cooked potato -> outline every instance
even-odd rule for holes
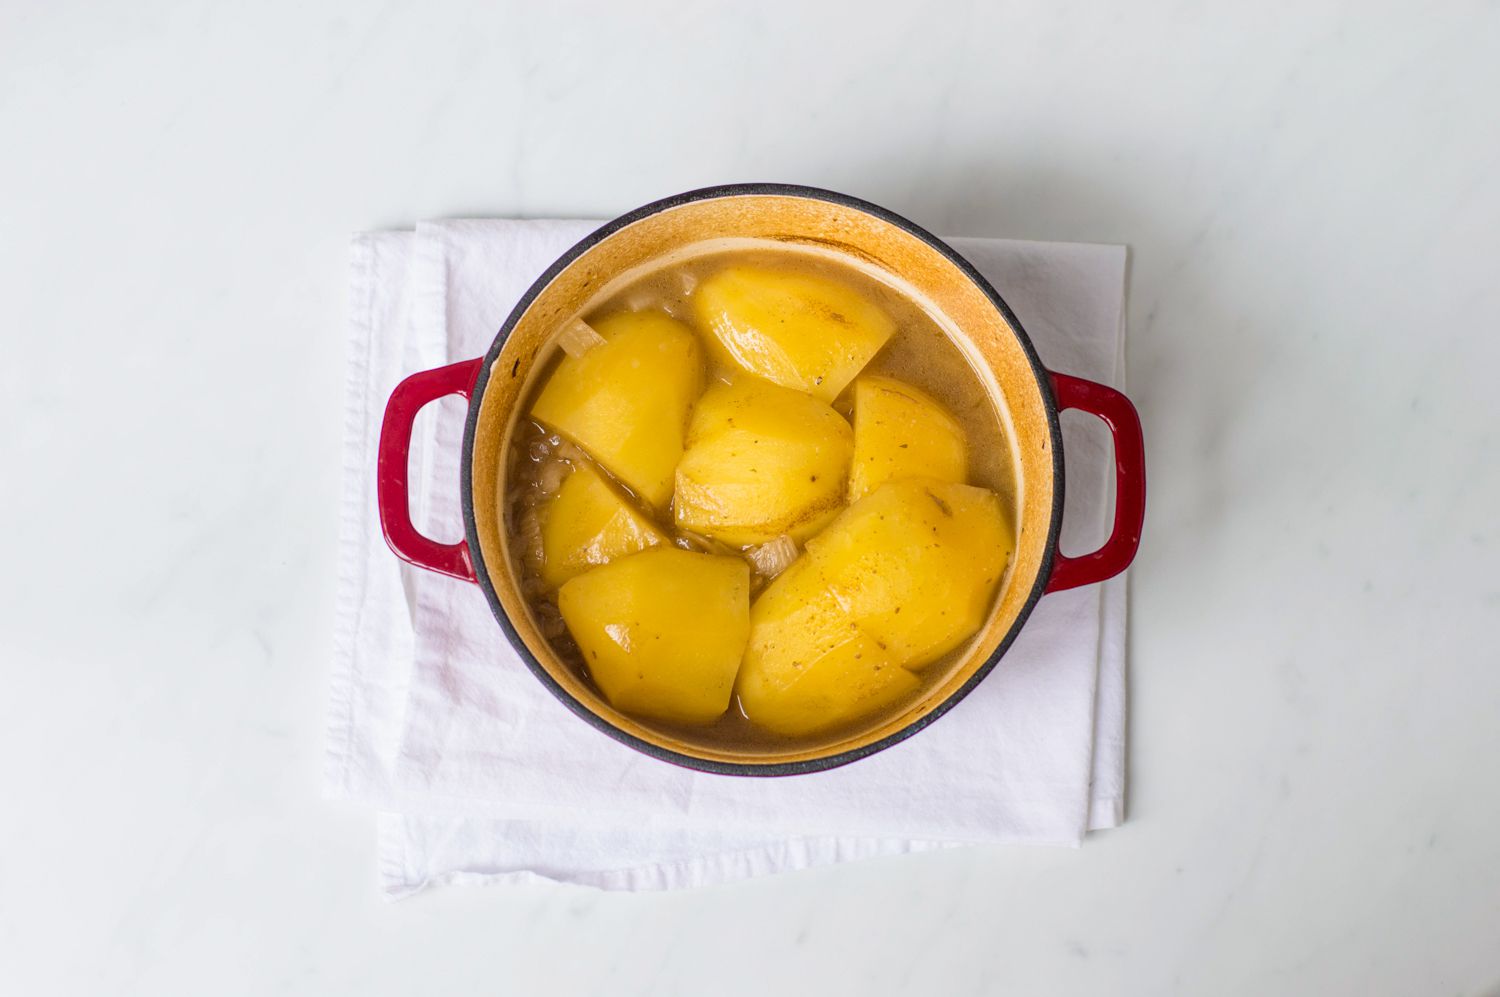
[[[854,623],[838,604],[817,566],[804,559],[776,579],[756,600],[751,611],[750,639],[734,689],[749,720],[777,733],[793,736],[814,734],[870,715],[917,689],[920,680]]]
[[[752,607],[749,641],[735,689],[750,721],[787,735],[809,735],[872,715],[919,688],[920,680],[914,672],[960,644],[981,627],[1012,548],[1011,535],[995,495],[984,489],[927,478],[887,483],[847,510],[808,543],[806,552],[762,593]]]
[[[896,324],[883,310],[849,286],[826,277],[790,269],[740,265],[726,267],[703,280],[691,297],[695,321],[712,335],[712,347],[723,361],[783,386],[807,392],[824,401],[832,401],[892,336]]]
[[[731,384],[714,384],[701,398],[692,416],[685,453],[676,471],[675,516],[678,527],[738,547],[764,543],[784,534],[801,541],[829,522],[843,504],[853,436],[849,423],[828,405],[807,394],[742,374]]]
[[[1014,547],[1013,534],[998,497],[987,489],[926,478],[888,482],[849,508],[823,532],[808,542],[806,554],[817,566],[837,600],[864,632],[889,649],[898,662],[909,668],[919,668],[954,648],[980,628]]]
[[[667,538],[629,503],[623,495],[595,469],[583,462],[565,479],[554,499],[543,507],[541,534],[542,557],[540,572],[544,582],[552,589],[590,568],[667,542]]]
[[[886,481],[921,476],[962,483],[967,479],[966,437],[961,426],[938,402],[920,390],[892,378],[866,374],[856,380],[854,390],[854,453],[849,486],[849,501],[855,502]]]
[[[590,323],[605,341],[577,357],[563,356],[532,407],[532,417],[579,445],[652,508],[662,509],[671,498],[674,470],[681,456],[689,410],[702,388],[704,370],[699,341],[690,329],[659,311],[614,314]]]
[[[749,625],[749,567],[742,559],[701,554],[663,546],[618,559],[567,581],[559,590],[559,610],[597,686],[614,708],[639,716],[687,724],[709,723],[726,711],[747,638]]]

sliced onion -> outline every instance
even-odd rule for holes
[[[627,311],[634,313],[650,310],[655,307],[656,297],[649,289],[636,289],[626,296],[623,303]]]
[[[536,610],[536,615],[538,626],[548,638],[555,639],[566,632],[566,625],[556,605],[549,601],[540,604]]]
[[[678,529],[675,541],[676,545],[685,549],[697,552],[726,556],[734,556],[740,553],[739,549],[732,548],[706,536],[689,531]]]
[[[773,579],[787,569],[796,559],[799,553],[795,542],[788,535],[783,535],[761,546],[749,549],[746,554],[758,573],[768,579]]]
[[[604,343],[604,338],[590,326],[581,319],[576,319],[563,328],[559,336],[559,345],[572,358],[580,358],[590,350]]]
[[[536,482],[537,489],[543,497],[550,497],[556,494],[571,469],[567,464],[560,460],[553,460],[543,464],[538,471]]]
[[[534,570],[539,570],[543,557],[542,534],[540,520],[535,509],[527,509],[522,515],[518,524],[518,538],[520,542],[521,557],[532,566]]]
[[[686,530],[680,530],[676,539],[677,545],[685,549],[702,553],[714,553],[715,544],[706,537]]]

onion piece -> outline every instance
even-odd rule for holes
[[[521,558],[531,566],[533,572],[539,571],[543,558],[543,544],[540,520],[535,509],[528,509],[522,514],[518,527]]]
[[[604,343],[604,338],[595,330],[581,319],[575,319],[564,328],[559,335],[558,343],[571,358],[579,359],[590,350]]]
[[[716,553],[715,546],[709,539],[690,531],[679,531],[676,541],[677,545],[687,550],[702,553]]]
[[[623,301],[624,306],[627,311],[634,313],[650,310],[656,306],[656,295],[648,289],[636,289],[628,294]]]
[[[561,460],[554,460],[543,464],[538,472],[536,480],[536,487],[543,497],[549,498],[555,495],[561,487],[564,479],[571,470],[570,466]]]
[[[781,535],[774,540],[758,547],[749,549],[746,554],[758,573],[768,579],[773,579],[787,569],[796,559],[799,553],[795,542],[788,535]]]
[[[733,548],[703,535],[684,530],[678,529],[674,542],[679,547],[686,550],[722,556],[735,556],[741,553],[739,549]]]
[[[536,618],[538,626],[548,638],[555,639],[566,633],[566,625],[557,606],[551,601],[541,603],[536,608]]]

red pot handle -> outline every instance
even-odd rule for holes
[[[1057,551],[1046,591],[1053,592],[1101,582],[1124,571],[1134,559],[1139,546],[1145,511],[1145,458],[1140,420],[1134,407],[1124,394],[1105,385],[1055,372],[1050,374],[1059,411],[1077,409],[1096,416],[1105,422],[1113,436],[1116,471],[1116,493],[1114,525],[1110,536],[1098,550],[1084,556],[1068,557]]]
[[[377,501],[382,528],[387,543],[397,556],[416,566],[471,582],[477,580],[466,542],[443,544],[421,535],[411,521],[408,488],[408,459],[414,418],[422,407],[447,395],[456,394],[469,398],[481,364],[482,357],[410,375],[391,394],[385,410],[377,453]]]

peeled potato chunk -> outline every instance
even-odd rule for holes
[[[849,500],[855,502],[886,481],[921,476],[956,482],[967,480],[966,438],[961,426],[938,402],[920,390],[892,378],[866,374],[856,380],[854,390],[854,453],[849,485]]]
[[[613,707],[633,715],[686,724],[708,723],[725,713],[749,630],[749,567],[741,558],[694,553],[663,545],[619,559],[568,580],[559,590],[558,607],[599,689]]]
[[[672,496],[673,471],[682,455],[687,416],[703,385],[704,367],[698,339],[689,328],[659,311],[613,314],[590,323],[604,341],[578,356],[563,356],[532,407],[532,417],[576,443],[651,507],[663,509]]]
[[[920,680],[911,670],[930,663],[975,633],[982,624],[1014,544],[997,496],[985,489],[924,478],[887,483],[842,513],[827,529],[808,542],[805,554],[766,588],[751,608],[749,640],[735,690],[750,721],[789,736],[810,735],[878,713],[919,688]]]
[[[848,422],[830,406],[809,395],[742,374],[730,384],[713,384],[698,402],[689,427],[686,450],[676,471],[674,516],[680,529],[707,536],[731,546],[762,544],[784,534],[801,541],[829,522],[843,505],[853,434]]]
[[[892,336],[896,327],[889,315],[850,286],[820,275],[762,266],[728,266],[703,280],[692,295],[693,314],[699,326],[711,333],[715,350],[738,368],[784,386],[806,392],[826,402],[833,400]]]
[[[554,499],[544,507],[541,530],[542,547],[541,576],[547,587],[555,588],[588,569],[667,542],[667,538],[647,519],[636,510],[616,488],[591,466],[582,462],[563,482]]]
[[[942,656],[979,630],[1014,547],[1013,533],[998,497],[988,489],[926,478],[887,482],[845,511],[826,530],[808,542],[805,558],[815,565],[837,601],[861,630],[887,649],[905,667],[918,668]]]
[[[789,736],[811,735],[874,713],[916,690],[919,680],[845,614],[815,565],[804,558],[775,580],[756,601],[751,610],[750,637],[735,689],[747,718],[766,729]]]

